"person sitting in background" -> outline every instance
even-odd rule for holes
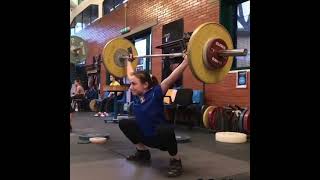
[[[72,97],[72,99],[81,99],[85,97],[85,93],[84,88],[83,88],[79,79],[77,79],[77,81],[76,79],[74,83],[75,85],[75,93]]]
[[[99,117],[104,117],[110,115],[106,112],[111,112],[112,110],[114,101],[116,96],[115,97],[115,92],[105,92],[105,95],[102,101],[98,107],[99,111],[99,112],[94,115],[96,117],[101,116]],[[110,86],[120,86],[120,84],[111,74],[110,77],[110,82],[111,80]],[[121,93],[123,92],[117,92],[117,99],[121,99],[123,94]]]
[[[72,96],[71,96],[73,108],[76,110],[74,111],[78,111],[78,106],[79,106],[78,102],[75,101],[76,99],[85,100],[85,93],[84,88],[83,88],[79,79],[77,79],[77,81],[76,79],[74,83],[75,85],[75,94]]]
[[[87,100],[89,102],[94,99],[97,99],[98,97],[98,92],[95,87],[91,82],[89,85],[89,89],[87,91],[86,90],[85,97]]]

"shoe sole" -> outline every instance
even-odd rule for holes
[[[176,177],[180,176],[184,173],[183,172],[182,170],[179,174],[171,174],[167,173],[167,177],[173,178]]]

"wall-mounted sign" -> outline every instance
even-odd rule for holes
[[[247,80],[248,82],[247,75],[247,71],[239,71],[237,72],[236,81],[236,88],[247,88]]]

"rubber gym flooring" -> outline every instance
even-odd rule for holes
[[[73,131],[70,135],[70,179],[74,180],[149,180],[154,179],[158,180],[169,179],[166,175],[166,171],[169,161],[169,157],[168,153],[157,149],[150,149],[152,161],[150,166],[144,166],[126,161],[125,156],[135,152],[135,148],[120,131],[117,123],[105,123],[104,118],[98,117],[94,117],[92,112],[76,112],[72,121]],[[242,144],[231,144],[215,142],[214,135],[205,130],[197,129],[189,130],[183,126],[176,127],[176,134],[185,134],[191,136],[191,142],[178,144],[178,148],[182,161],[184,171],[181,176],[173,179],[182,180],[214,179],[215,180],[250,180],[250,142]],[[84,133],[110,133],[110,138],[106,144],[96,145],[98,144],[78,144],[79,140],[78,136]]]

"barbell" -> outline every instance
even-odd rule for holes
[[[221,50],[217,52],[219,55],[220,56],[227,56],[225,57],[232,56],[242,56],[247,54],[247,49],[234,49],[232,50]],[[143,55],[133,56],[133,58],[137,58],[154,57],[181,57],[185,54],[183,53],[170,53],[168,54],[157,54],[147,55]],[[130,57],[125,55],[121,57],[120,58],[128,59]]]
[[[222,80],[227,74],[231,68],[234,56],[247,56],[247,49],[234,49],[232,39],[227,30],[220,24],[212,22],[207,22],[197,27],[192,34],[189,40],[186,53],[188,57],[189,65],[192,72],[197,79],[205,83],[216,83]],[[132,42],[124,38],[116,38],[109,41],[105,46],[102,53],[103,55],[103,63],[109,73],[116,77],[120,78],[126,76],[126,66],[127,58],[129,58],[129,49],[135,59],[150,57],[152,58],[157,57],[181,57],[185,54],[183,53],[141,55],[139,57],[137,51]],[[135,60],[131,63],[134,70],[135,69],[139,61]]]

